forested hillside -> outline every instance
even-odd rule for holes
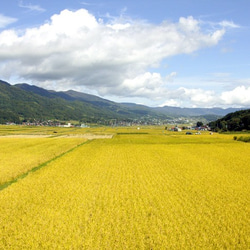
[[[136,107],[131,108],[124,105],[107,100],[96,96],[78,92],[72,90],[63,92],[50,91],[39,87],[26,84],[21,84],[11,85],[8,83],[0,80],[0,123],[13,122],[17,123],[28,120],[30,121],[37,120],[43,121],[46,120],[62,120],[60,121],[75,120],[85,122],[97,122],[114,119],[126,120],[127,119],[143,119],[144,117],[151,118],[159,118],[163,119],[167,117],[166,115],[156,112],[145,106],[140,105],[136,105]]]
[[[225,116],[222,118],[212,122],[209,124],[212,129],[216,131],[220,131],[218,130],[225,131],[235,131],[250,130],[250,109],[246,109],[248,110],[235,111],[237,112],[230,113]]]
[[[131,103],[118,103],[96,96],[71,90],[65,91],[56,91],[48,90],[32,85],[24,83],[20,84],[12,85],[6,82],[0,80],[0,124],[8,122],[20,123],[25,122],[54,120],[65,121],[73,120],[81,122],[108,124],[119,121],[122,122],[139,121],[148,124],[152,123],[156,125],[158,121],[169,121],[173,122],[180,117],[192,117],[195,119],[203,119],[208,122],[216,119],[230,112],[238,110],[233,108],[226,109],[218,108],[199,108],[161,107],[152,107]]]

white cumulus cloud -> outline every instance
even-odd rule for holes
[[[214,46],[219,42],[225,33],[225,26],[233,26],[233,23],[224,23],[222,28],[207,31],[202,29],[200,22],[192,17],[181,17],[177,23],[165,21],[158,25],[130,19],[118,18],[105,22],[97,18],[85,9],[80,9],[75,11],[65,10],[52,16],[50,20],[39,26],[21,31],[13,30],[3,30],[0,34],[0,74],[6,78],[14,77],[33,84],[50,86],[56,89],[82,88],[93,89],[102,95],[112,95],[158,99],[170,98],[172,103],[176,103],[174,95],[181,93],[184,99],[188,99],[195,103],[213,102],[212,93],[199,90],[180,89],[174,92],[167,89],[168,82],[173,80],[178,73],[173,72],[164,77],[160,73],[152,72],[148,69],[157,68],[165,58],[181,54],[189,54],[203,48]],[[0,25],[5,25],[0,16]]]
[[[250,87],[245,86],[241,85],[229,91],[222,91],[222,93],[217,93],[212,90],[205,90],[198,88],[192,88],[188,89],[188,88],[181,87],[176,90],[168,91],[166,96],[169,98],[159,106],[179,106],[183,107],[188,106],[192,103],[191,107],[222,107],[224,108],[233,107],[237,108],[242,107],[250,107]]]
[[[233,105],[241,107],[242,105],[246,106],[250,106],[250,87],[243,86],[239,86],[230,91],[223,92],[220,97],[223,102],[228,105]]]

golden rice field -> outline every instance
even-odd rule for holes
[[[85,141],[78,138],[69,138],[65,139],[61,138],[22,138],[8,138],[2,137],[0,140],[0,185],[7,182],[12,180],[33,168],[65,152],[81,143]]]
[[[114,134],[113,139],[99,139],[91,140],[74,148],[68,152],[52,159],[39,169],[22,178],[0,191],[0,249],[195,249],[250,249],[250,149],[250,144],[233,140],[233,135],[201,133],[203,135],[185,135],[185,133],[167,132],[160,127],[145,128],[138,130],[134,128],[91,128],[72,131],[72,133]],[[47,138],[35,138],[18,142],[30,159],[34,150],[35,159],[41,159],[35,154],[39,149],[52,148],[61,147],[63,140],[70,149],[68,138]],[[2,146],[2,141],[19,140],[16,138],[0,138],[1,148],[5,148],[13,164],[21,149]],[[6,175],[2,169],[11,168],[7,160],[1,163],[0,175]],[[18,169],[17,164],[13,171],[27,171]],[[61,134],[69,133],[64,131],[57,131]],[[37,160],[32,164],[42,164]]]

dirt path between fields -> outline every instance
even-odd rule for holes
[[[85,138],[89,140],[96,139],[109,139],[113,138],[113,134],[75,134],[77,135],[72,134],[71,135],[67,135],[64,137],[71,138]]]
[[[44,138],[52,136],[50,135],[35,135],[37,134],[31,135],[19,134],[17,135],[1,135],[0,138]]]
[[[109,139],[113,138],[113,134],[72,134],[66,135],[62,134],[64,135],[56,135],[57,138],[84,138],[89,140],[98,139]],[[19,135],[0,135],[0,138],[44,138],[55,137],[55,135],[39,135],[33,134],[35,135],[17,134]]]

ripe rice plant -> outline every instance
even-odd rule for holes
[[[112,130],[118,134],[112,139],[94,140],[77,148],[69,153],[57,159],[38,171],[34,172],[0,192],[0,249],[249,249],[250,245],[249,207],[250,175],[249,167],[250,157],[249,153],[250,145],[232,140],[232,136],[217,135],[185,136],[185,134],[164,133],[158,129],[145,129],[146,134],[125,133],[125,128]]]

